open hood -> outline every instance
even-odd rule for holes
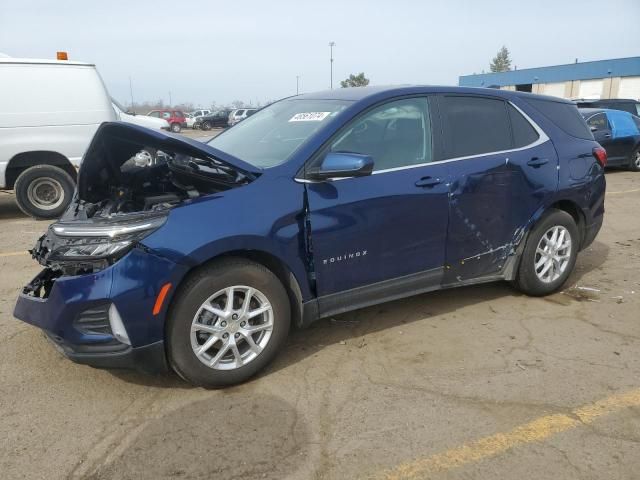
[[[200,158],[211,159],[227,166],[250,179],[260,175],[261,169],[201,142],[166,132],[147,129],[143,127],[123,122],[105,122],[98,129],[84,157],[78,177],[78,192],[80,200],[94,201],[98,200],[94,194],[97,180],[100,184],[113,183],[120,174],[120,169],[123,164],[142,149],[153,152],[168,152]]]

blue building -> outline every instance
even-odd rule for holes
[[[603,98],[625,98],[640,99],[640,57],[625,58],[585,62],[562,65],[514,70],[506,72],[478,74],[459,76],[459,86],[486,87],[498,87],[502,89],[524,91],[567,98],[586,98],[590,99]]]

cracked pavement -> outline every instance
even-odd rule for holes
[[[435,292],[359,310],[319,322],[306,331],[293,332],[285,350],[261,376],[243,385],[222,390],[192,388],[173,375],[152,377],[124,371],[104,371],[76,365],[62,357],[37,330],[12,318],[12,311],[17,291],[40,270],[27,255],[1,255],[29,248],[48,224],[25,218],[14,205],[12,195],[0,192],[0,473],[11,479],[245,478],[336,479],[381,478],[396,466],[428,458],[550,415],[574,416],[575,409],[640,387],[640,174],[613,170],[607,174],[608,188],[605,224],[595,243],[578,257],[577,268],[564,291],[545,298],[528,298],[502,283]],[[430,479],[485,479],[490,478],[635,479],[640,468],[640,406],[632,405],[571,429],[485,457],[431,474]]]

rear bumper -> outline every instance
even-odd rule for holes
[[[586,227],[585,232],[585,236],[581,245],[581,249],[585,249],[592,244],[600,230],[602,226],[603,222],[603,216],[600,216],[596,222]]]

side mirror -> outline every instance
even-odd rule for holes
[[[133,111],[129,110],[128,109],[125,113],[129,115],[135,116],[137,114]]]
[[[307,171],[307,177],[314,180],[325,180],[333,178],[343,178],[367,176],[371,174],[374,166],[374,162],[371,156],[353,153],[339,152],[331,152],[326,155],[321,164],[318,168]]]

